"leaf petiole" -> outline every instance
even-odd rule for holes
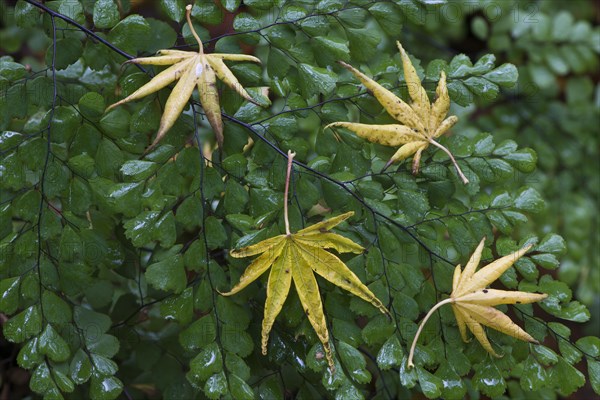
[[[291,235],[289,222],[288,211],[288,195],[290,178],[293,159],[296,154],[290,150],[288,150],[288,160],[286,178],[285,184],[284,203],[284,217],[286,233],[287,237]]]
[[[429,142],[442,150],[449,156],[457,171],[457,172],[464,184],[468,184],[470,182],[469,181],[460,168],[457,163],[457,162],[451,152],[444,146],[439,143],[433,139],[429,139]]]
[[[195,30],[191,20],[191,14],[192,6],[193,5],[189,4],[186,7],[186,18],[191,31],[194,37],[197,41],[199,46],[199,54],[204,54],[203,45],[202,41],[201,40]]]
[[[429,311],[420,324],[416,334],[413,340],[410,350],[407,364],[408,368],[413,368],[414,366],[413,362],[412,362],[416,345],[421,332],[426,322],[437,309],[446,304],[451,303],[455,300],[451,298],[449,298],[439,302],[429,310]]]

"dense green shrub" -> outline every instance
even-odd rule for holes
[[[184,0],[139,3],[127,0],[68,0],[0,2],[3,26],[0,37],[0,308],[3,338],[0,386],[15,396],[28,392],[15,380],[17,366],[29,371],[29,390],[46,398],[299,398],[411,398],[421,393],[429,398],[553,398],[600,393],[600,311],[598,142],[600,30],[592,25],[598,5],[590,1],[557,2],[406,0],[245,0],[197,1],[191,12],[195,27],[209,52],[254,54],[263,64],[233,63],[229,67],[254,97],[269,94],[266,108],[245,101],[225,85],[220,85],[225,141],[219,149],[196,94],[161,144],[146,155],[171,88],[106,112],[105,108],[149,81],[158,68],[121,63],[166,48],[194,50],[198,47],[186,23]],[[289,218],[293,231],[349,210],[356,214],[336,231],[367,248],[364,254],[339,256],[392,312],[390,320],[365,302],[321,279],[319,283],[337,368],[329,372],[321,346],[293,289],[271,333],[267,357],[260,353],[260,331],[266,287],[264,278],[233,297],[220,296],[237,282],[250,260],[231,258],[228,250],[284,233],[283,201],[287,149],[297,152],[290,190]],[[395,41],[406,48],[431,98],[443,69],[458,124],[439,141],[451,150],[470,182],[464,186],[446,154],[432,146],[423,153],[419,175],[412,175],[410,159],[382,170],[395,149],[370,143],[343,129],[322,129],[330,122],[394,123],[374,97],[335,61],[347,61],[407,101],[408,91]],[[501,287],[549,294],[540,304],[498,307],[541,343],[531,345],[489,329],[490,342],[504,357],[494,359],[475,341],[463,344],[451,310],[442,308],[428,323],[417,346],[414,369],[406,369],[407,352],[423,314],[451,291],[454,266],[465,263],[482,237],[488,237],[483,259],[488,262],[532,242],[536,247],[499,278]]]

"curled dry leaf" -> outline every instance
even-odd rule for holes
[[[435,310],[445,304],[451,304],[458,326],[463,341],[468,342],[467,327],[487,352],[497,357],[501,357],[493,349],[482,326],[487,326],[520,340],[537,343],[535,339],[512,321],[508,316],[492,306],[503,304],[523,304],[536,302],[545,299],[548,294],[543,294],[515,291],[510,291],[485,288],[498,278],[531,248],[531,245],[525,247],[493,262],[476,272],[475,271],[480,261],[485,239],[485,237],[477,247],[463,271],[459,265],[455,268],[453,279],[453,290],[449,298],[439,302],[431,309],[421,323],[412,344],[408,360],[408,366],[412,368],[414,351],[420,333],[425,323]]]
[[[262,353],[266,354],[269,334],[276,318],[283,306],[293,281],[300,300],[308,318],[324,348],[329,367],[333,370],[334,364],[329,343],[329,337],[319,289],[314,272],[330,282],[344,289],[377,307],[382,313],[389,314],[385,306],[336,255],[330,253],[325,249],[333,249],[340,253],[350,252],[359,254],[363,252],[364,248],[345,237],[329,231],[334,227],[353,215],[353,212],[348,212],[313,225],[294,233],[290,233],[287,215],[287,197],[291,164],[293,153],[288,153],[289,157],[284,208],[286,227],[286,234],[266,239],[254,245],[231,251],[232,256],[238,258],[259,255],[247,268],[240,278],[240,282],[224,295],[228,296],[237,293],[254,281],[270,268],[262,329]]]
[[[392,163],[403,160],[414,155],[412,169],[414,174],[418,173],[422,151],[431,144],[446,152],[454,164],[461,179],[465,184],[469,181],[463,174],[450,151],[435,140],[449,130],[459,119],[455,116],[446,117],[450,104],[445,74],[443,70],[436,90],[437,98],[434,103],[430,102],[413,65],[401,44],[397,42],[401,55],[406,83],[413,103],[409,105],[396,95],[353,67],[340,61],[340,64],[354,74],[362,83],[374,95],[390,116],[402,124],[380,125],[374,125],[345,122],[334,122],[325,127],[343,127],[372,142],[392,147],[401,146],[386,164],[386,168]]]
[[[204,54],[203,44],[195,31],[190,16],[192,7],[188,4],[186,16],[188,24],[199,46],[199,52],[175,50],[160,50],[157,56],[132,59],[126,62],[146,65],[169,66],[159,73],[149,82],[124,99],[109,106],[107,111],[124,103],[142,98],[159,90],[178,80],[166,103],[155,140],[146,151],[151,150],[165,135],[175,122],[187,104],[196,86],[199,92],[200,101],[206,116],[215,134],[220,147],[223,143],[223,126],[218,93],[216,83],[217,78],[221,80],[245,99],[255,104],[259,105],[246,91],[223,61],[247,61],[260,63],[259,59],[252,56],[240,54]]]

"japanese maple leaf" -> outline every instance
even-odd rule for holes
[[[147,152],[159,142],[173,125],[187,104],[196,85],[198,89],[201,104],[208,120],[215,133],[219,146],[223,145],[223,126],[218,93],[216,83],[217,78],[233,89],[241,96],[252,103],[257,104],[242,86],[223,61],[248,61],[260,63],[259,59],[253,56],[236,54],[205,54],[202,42],[195,31],[190,16],[191,5],[188,5],[186,15],[191,31],[198,43],[199,47],[199,52],[175,50],[160,50],[157,56],[137,58],[127,61],[127,63],[145,64],[169,67],[159,73],[149,82],[124,99],[109,106],[107,111],[124,103],[142,98],[159,90],[178,80],[167,100],[155,140],[146,151]]]
[[[442,70],[436,91],[437,99],[431,104],[413,65],[400,43],[397,43],[402,59],[405,79],[412,102],[410,106],[396,95],[350,65],[340,61],[340,64],[354,74],[362,83],[374,95],[390,116],[402,124],[379,125],[345,122],[334,122],[325,127],[343,127],[372,142],[392,147],[401,146],[386,164],[386,168],[392,163],[403,160],[414,155],[412,169],[414,174],[418,173],[420,163],[421,153],[431,144],[446,152],[454,164],[462,180],[466,184],[468,180],[461,171],[450,151],[435,140],[449,130],[459,119],[455,116],[446,117],[450,104],[445,74]]]
[[[418,337],[427,319],[442,305],[450,303],[452,307],[458,326],[463,341],[468,342],[467,327],[475,337],[488,352],[494,356],[501,357],[493,349],[482,326],[487,326],[518,339],[529,342],[538,343],[535,339],[517,325],[505,314],[493,307],[502,304],[523,304],[536,302],[545,299],[548,294],[543,294],[515,291],[510,291],[485,288],[497,279],[532,247],[530,245],[494,261],[475,273],[475,271],[480,261],[485,239],[483,238],[462,272],[460,264],[455,268],[453,279],[453,290],[449,298],[439,302],[431,309],[421,323],[414,339],[410,352],[408,362],[409,367],[413,367],[412,358]]]
[[[333,369],[333,360],[329,343],[329,337],[319,289],[314,273],[318,274],[330,282],[371,303],[383,313],[389,313],[382,303],[338,257],[325,249],[333,249],[340,253],[348,252],[362,253],[364,248],[347,238],[329,231],[334,227],[354,214],[352,211],[323,221],[294,233],[284,234],[264,240],[257,244],[231,251],[231,255],[236,258],[252,256],[260,254],[247,268],[236,285],[228,292],[222,294],[228,296],[238,293],[270,268],[262,329],[262,353],[266,354],[269,333],[287,297],[293,280],[297,292],[306,314],[324,348],[329,366]]]

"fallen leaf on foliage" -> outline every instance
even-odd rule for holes
[[[286,233],[262,241],[254,245],[230,251],[232,257],[241,258],[261,254],[247,268],[231,291],[222,294],[226,296],[232,295],[242,290],[270,268],[262,329],[262,353],[266,355],[269,334],[276,318],[283,306],[293,281],[300,300],[308,318],[323,345],[330,369],[334,370],[334,364],[329,343],[329,337],[319,289],[314,273],[318,274],[330,282],[344,289],[377,307],[383,313],[390,315],[384,305],[337,256],[324,249],[333,249],[340,253],[350,252],[359,254],[363,252],[364,248],[345,237],[329,231],[334,227],[353,215],[355,212],[348,212],[318,223],[294,233],[290,233],[287,212],[287,197],[292,159],[295,154],[290,151],[288,155],[288,166],[285,192],[284,209]]]
[[[445,118],[450,106],[450,100],[446,84],[446,77],[443,70],[436,90],[437,98],[432,105],[412,63],[399,42],[397,42],[403,63],[404,75],[412,103],[409,105],[396,95],[350,65],[340,61],[342,66],[352,72],[377,99],[390,116],[402,124],[380,125],[374,125],[346,122],[334,122],[325,127],[343,127],[372,142],[392,147],[401,146],[386,164],[386,168],[392,163],[403,160],[414,154],[412,170],[414,174],[418,173],[422,151],[432,144],[447,153],[453,162],[462,180],[466,184],[468,180],[461,171],[450,151],[435,140],[449,130],[459,120],[455,115]]]
[[[330,232],[332,228],[353,215],[353,211],[328,219],[292,234],[284,234],[267,239],[257,244],[231,251],[233,257],[240,258],[261,254],[248,267],[242,275],[238,284],[229,292],[222,294],[228,296],[239,292],[270,268],[262,331],[262,352],[266,355],[269,332],[286,299],[293,280],[299,297],[308,318],[324,347],[329,366],[333,369],[333,361],[329,344],[329,337],[318,285],[313,272],[315,272],[330,282],[371,303],[383,313],[389,313],[381,302],[339,258],[324,249],[335,249],[338,253],[349,252],[360,254],[364,251],[363,247],[340,235]]]
[[[412,360],[416,344],[420,333],[424,325],[433,312],[443,305],[450,303],[452,307],[458,326],[463,341],[468,342],[467,327],[475,337],[488,352],[494,356],[501,357],[493,349],[482,326],[487,326],[520,340],[537,343],[535,339],[517,325],[506,315],[492,306],[503,304],[523,304],[536,302],[546,298],[548,294],[542,294],[485,288],[497,279],[532,247],[530,245],[494,261],[475,273],[475,271],[480,261],[485,239],[482,239],[463,271],[459,265],[455,268],[453,279],[453,290],[449,298],[439,302],[431,309],[421,323],[413,341],[408,360],[408,366],[413,367]]]
[[[225,64],[223,60],[234,61],[248,61],[260,63],[259,59],[252,56],[240,54],[204,54],[203,45],[195,30],[190,18],[191,8],[188,4],[186,17],[191,30],[199,46],[199,52],[175,50],[160,50],[157,56],[132,59],[126,62],[147,65],[170,66],[157,75],[149,82],[124,99],[109,106],[107,111],[124,103],[144,97],[161,89],[178,80],[167,100],[158,131],[155,139],[146,152],[156,146],[175,122],[187,104],[196,85],[198,89],[201,104],[208,120],[215,133],[219,146],[223,145],[223,126],[216,82],[217,78],[221,80],[245,99],[258,105],[242,86],[237,79]]]

